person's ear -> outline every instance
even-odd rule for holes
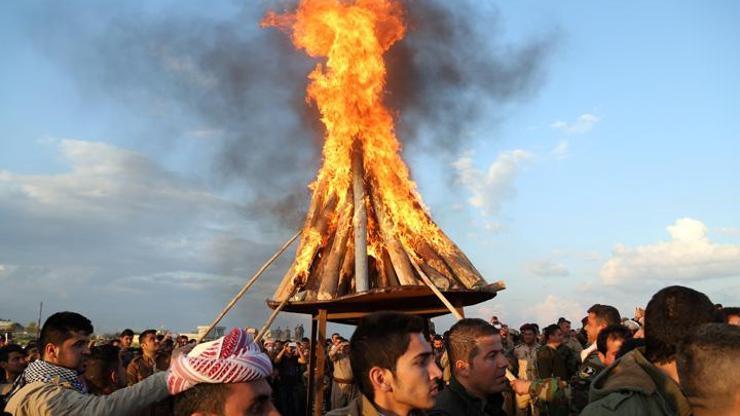
[[[368,375],[374,390],[379,390],[384,392],[388,392],[392,391],[392,374],[390,370],[384,369],[376,366],[371,368]]]
[[[118,386],[119,384],[119,376],[118,371],[111,371],[109,376],[110,380],[112,386]]]
[[[54,362],[57,360],[58,356],[57,349],[55,345],[51,343],[47,343],[44,347],[42,357],[45,361],[50,361]]]
[[[465,377],[469,376],[470,372],[470,367],[468,363],[464,361],[460,360],[456,360],[454,365],[455,367],[455,375],[463,377]]]

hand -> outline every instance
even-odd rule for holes
[[[529,394],[529,390],[531,385],[531,381],[521,380],[518,379],[516,380],[511,381],[511,384],[512,388],[516,394],[521,395],[525,395]]]

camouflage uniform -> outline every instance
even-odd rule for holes
[[[589,391],[592,382],[600,372],[606,368],[606,365],[602,363],[598,356],[598,352],[595,351],[588,355],[580,367],[578,371],[571,380],[571,391],[572,395],[571,402],[571,414],[579,415],[589,402]]]
[[[539,345],[535,343],[531,347],[525,344],[521,344],[515,347],[512,352],[513,360],[513,364],[512,372],[521,380],[527,380],[531,381],[537,379],[536,364],[536,353]],[[529,395],[515,395],[516,399],[517,415],[526,415],[531,407],[531,400]]]

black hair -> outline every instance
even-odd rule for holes
[[[200,383],[189,389],[174,396],[174,416],[189,416],[196,412],[211,413],[221,415],[224,411],[224,405],[228,396],[230,388],[230,384],[226,383]]]
[[[89,336],[93,331],[93,327],[91,321],[82,315],[74,312],[65,311],[53,314],[44,322],[40,334],[39,348],[43,359],[45,353],[46,345],[50,343],[56,346],[61,346],[63,342],[72,337],[74,332],[81,332]]]
[[[423,319],[418,316],[394,312],[379,312],[368,315],[360,321],[350,340],[350,362],[360,391],[370,400],[374,400],[374,391],[369,376],[370,369],[378,367],[395,372],[397,360],[407,351],[411,339],[410,335],[416,333],[424,333],[426,325]]]
[[[499,330],[487,322],[481,319],[466,318],[460,320],[450,328],[448,336],[448,344],[447,349],[449,356],[450,367],[454,369],[455,367],[454,363],[460,360],[472,364],[474,358],[478,354],[479,350],[476,340],[479,338],[495,335],[499,336]]]
[[[16,352],[14,353],[19,353],[25,356],[26,354],[25,350],[20,345],[14,344],[7,344],[0,348],[0,362],[4,362],[7,363],[9,359],[10,354]]]
[[[86,358],[85,379],[94,386],[96,391],[102,391],[105,386],[109,383],[108,374],[117,371],[118,367],[121,363],[120,348],[114,346],[109,344],[92,347],[90,353]]]
[[[549,339],[549,338],[553,336],[556,332],[560,330],[560,327],[556,324],[553,324],[549,325],[543,329],[543,333],[545,344]]]
[[[735,401],[736,395],[740,388],[740,381],[731,368],[740,368],[740,326],[721,323],[702,324],[696,331],[686,336],[679,344],[677,350],[676,364],[681,386],[686,394],[690,403],[694,401],[707,405],[708,410],[718,411],[731,408]]]
[[[133,337],[134,335],[134,333],[132,329],[127,329],[129,328],[125,329],[120,333],[119,338],[127,336]]]
[[[592,313],[596,316],[596,321],[600,324],[604,324],[607,326],[621,323],[621,316],[616,308],[610,305],[596,304],[587,310],[588,313]]]
[[[655,363],[665,363],[675,359],[676,347],[682,339],[693,332],[701,325],[706,323],[721,322],[722,318],[715,306],[704,293],[682,286],[671,286],[660,290],[652,298],[646,307],[644,328],[646,349],[646,358]]]
[[[608,326],[600,331],[597,337],[597,350],[603,354],[607,354],[607,341],[611,339],[619,339],[628,340],[632,334],[630,330],[626,327],[620,324],[614,324]]]
[[[144,331],[142,331],[139,335],[139,344],[141,345],[142,341],[143,342],[145,337],[151,334],[155,336],[155,339],[157,339],[157,335],[156,332],[158,332],[154,329],[148,329]]]
[[[533,331],[536,335],[538,332],[538,328],[534,325],[536,324],[529,323],[525,323],[527,324],[523,324],[520,328],[520,332],[522,333],[525,331]]]
[[[728,323],[731,316],[740,316],[740,307],[725,307],[721,309],[725,322],[726,323]]]

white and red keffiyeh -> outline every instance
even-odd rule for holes
[[[214,341],[198,345],[189,353],[176,358],[171,365],[171,373],[168,379],[168,388],[171,394],[176,394],[188,389],[198,383],[235,383],[246,382],[266,378],[272,374],[272,365],[268,356],[260,350],[259,346],[253,342],[252,335],[239,328],[234,328],[229,334]]]

